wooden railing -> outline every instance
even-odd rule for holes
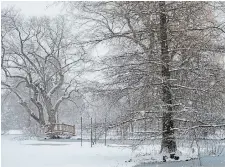
[[[45,133],[47,134],[62,135],[67,133],[68,134],[75,136],[75,124],[74,126],[65,124],[49,124],[51,125],[46,125],[45,128]]]

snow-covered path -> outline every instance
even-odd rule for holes
[[[2,151],[1,149],[2,157],[2,167],[113,167],[128,166],[132,166],[131,163],[124,162],[130,159],[132,152],[130,148],[106,147],[103,145],[96,145],[91,148],[89,143],[83,143],[83,147],[81,147],[79,142],[60,142],[28,140],[20,140],[22,141],[12,140],[12,136],[1,136],[2,140],[1,142],[2,146]]]

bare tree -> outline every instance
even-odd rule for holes
[[[2,9],[2,22],[1,33],[2,53],[1,59],[2,71],[2,83],[3,89],[7,89],[14,93],[19,100],[19,102],[30,115],[35,120],[41,125],[46,125],[45,115],[47,115],[48,121],[51,124],[56,123],[56,114],[62,102],[71,98],[71,95],[78,91],[77,84],[77,78],[82,73],[81,65],[84,60],[84,51],[81,45],[78,45],[76,38],[71,32],[65,18],[62,15],[52,19],[46,17],[36,18],[23,18],[17,11],[10,9]],[[32,98],[27,95],[30,90],[32,94]],[[59,92],[60,97],[56,97],[57,92]],[[32,109],[31,105],[36,107]]]
[[[211,2],[88,2],[78,3],[70,2],[66,4],[71,9],[72,18],[79,19],[83,27],[83,31],[86,32],[83,38],[84,43],[93,44],[104,43],[111,49],[104,58],[101,69],[106,75],[106,83],[103,90],[115,95],[116,100],[129,95],[131,109],[127,118],[120,123],[132,121],[134,118],[135,111],[144,110],[148,113],[158,113],[158,117],[162,117],[162,128],[161,132],[162,138],[161,151],[165,151],[172,152],[176,151],[176,146],[175,133],[179,128],[174,126],[177,121],[184,121],[196,111],[195,124],[202,127],[206,126],[211,126],[212,119],[205,119],[207,114],[211,113],[215,110],[219,113],[223,112],[224,100],[223,96],[224,90],[224,67],[217,64],[216,55],[222,55],[221,47],[215,45],[219,35],[216,29],[220,28],[214,18],[214,13]],[[81,12],[73,13],[74,9]]]

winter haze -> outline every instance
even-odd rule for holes
[[[95,167],[178,167],[182,166],[189,167],[225,167],[225,161],[225,3],[221,1],[213,2],[203,1],[75,1],[2,1],[1,6],[1,129],[2,159],[1,163],[3,167]]]

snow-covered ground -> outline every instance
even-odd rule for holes
[[[210,157],[209,156],[201,158],[201,165],[199,159],[195,159],[190,161],[185,161],[171,162],[161,163],[157,163],[149,164],[151,163],[141,164],[134,167],[225,167],[225,156],[215,157]]]
[[[1,137],[2,151],[1,149],[2,157],[2,167],[108,167],[129,166],[132,164],[124,161],[128,161],[131,156],[132,152],[130,148],[120,147],[108,147],[101,144],[96,145],[91,148],[89,143],[83,143],[82,147],[80,146],[80,142],[61,142],[29,140],[20,140],[20,141],[13,139],[12,135],[2,135]]]
[[[22,130],[11,130],[7,131],[4,133],[2,134],[9,135],[22,135],[23,134]]]
[[[160,145],[156,143],[152,143],[152,145],[145,145],[139,146],[133,151],[129,145],[124,145],[110,144],[106,146],[103,144],[96,144],[91,148],[90,142],[83,142],[82,148],[79,140],[64,140],[43,140],[31,139],[27,140],[26,137],[17,133],[18,134],[13,136],[11,132],[10,135],[2,135],[1,138],[2,150],[1,163],[2,167],[131,167],[137,165],[140,167],[179,167],[183,166],[188,167],[196,167],[200,163],[197,160],[185,162],[172,162],[162,163],[162,155],[158,154],[160,149]],[[202,157],[202,164],[206,167],[225,167],[225,149],[219,157]],[[180,160],[183,160],[197,157],[196,149],[190,148],[186,147],[180,148],[181,152],[180,151],[181,156]],[[147,164],[138,165],[138,164],[145,162]],[[224,147],[225,145],[220,145],[217,147]],[[170,161],[172,159],[167,159]]]

